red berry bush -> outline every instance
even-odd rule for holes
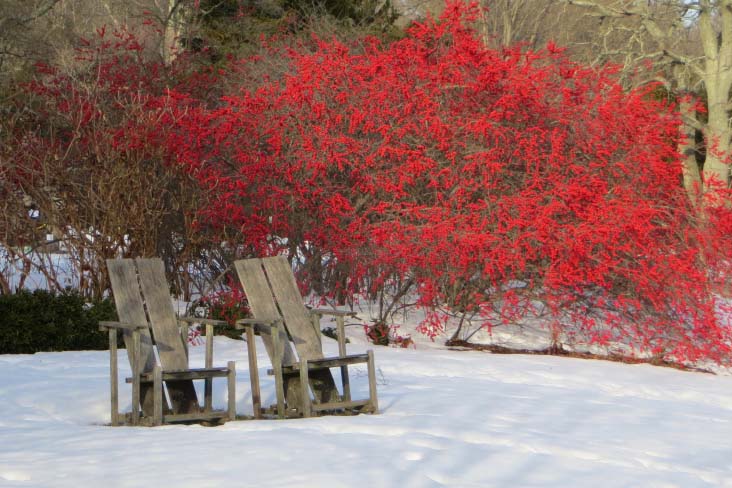
[[[717,319],[699,226],[680,184],[681,166],[676,150],[679,122],[673,106],[657,100],[651,89],[623,92],[610,69],[600,72],[572,63],[553,47],[541,52],[486,49],[470,26],[477,10],[454,3],[439,20],[413,25],[405,39],[386,46],[372,39],[354,46],[323,38],[285,52],[286,70],[225,99],[218,109],[202,109],[183,118],[171,145],[179,162],[219,199],[203,211],[210,223],[239,232],[241,243],[264,253],[286,250],[306,263],[314,283],[329,275],[331,293],[371,292],[396,280],[414,284],[420,306],[481,314],[489,327],[539,316],[547,325],[597,343],[620,342],[640,352],[686,360],[705,358],[723,360],[729,352],[729,328]],[[427,334],[437,334],[445,319],[434,312],[422,326]]]

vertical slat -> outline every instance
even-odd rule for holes
[[[153,425],[156,426],[162,425],[163,421],[163,392],[162,371],[160,365],[155,365],[153,372],[153,402],[154,406],[153,411]]]
[[[256,419],[260,419],[262,415],[261,408],[261,398],[259,377],[256,353],[255,338],[254,330],[253,326],[249,326],[246,330],[247,348],[252,398],[254,416]]]
[[[206,338],[205,361],[205,368],[212,368],[213,364],[213,332],[214,328],[212,324],[206,324]],[[212,383],[213,379],[209,377],[205,379],[204,406],[204,411],[209,412],[212,410]]]
[[[136,426],[139,422],[140,412],[140,341],[140,329],[135,329],[132,333],[132,402],[131,423]]]
[[[340,315],[336,316],[339,355],[342,357],[346,357],[346,347],[345,330],[344,317]],[[340,369],[343,388],[343,397],[345,401],[351,401],[350,379],[347,365],[342,365]]]
[[[346,346],[345,329],[344,316],[340,315],[336,315],[337,331],[337,337],[339,349],[339,354],[342,358],[347,355]]]
[[[273,356],[273,367],[275,375],[277,405],[278,417],[283,419],[285,415],[283,378],[281,356],[280,336],[278,324],[273,325],[272,341],[274,358]]]
[[[118,390],[118,362],[117,339],[118,333],[116,329],[110,328],[108,331],[109,336],[110,358],[110,388],[111,426],[119,426]]]
[[[300,371],[301,397],[302,411],[303,417],[307,418],[311,416],[311,405],[309,391],[308,367],[306,359],[302,358],[300,360]]]
[[[375,367],[374,360],[374,355],[372,350],[367,350],[368,360],[367,364],[368,366],[369,395],[371,406],[371,412],[375,414],[378,413],[378,401],[376,385]]]
[[[318,347],[322,350],[322,335],[321,331],[320,324],[322,317],[322,315],[311,311],[311,320],[313,328],[315,335],[318,339],[319,343]]]
[[[189,361],[189,350],[188,335],[188,331],[189,327],[187,323],[183,323],[179,322],[178,325],[181,338],[184,347],[186,362],[187,365]]]
[[[228,371],[227,380],[227,384],[228,390],[227,394],[228,406],[228,419],[232,421],[236,420],[236,396],[235,392],[236,376],[236,365],[234,361],[228,361],[227,364]]]
[[[214,330],[214,326],[211,324],[206,324],[206,339],[205,362],[205,367],[210,369],[213,365],[213,352]]]

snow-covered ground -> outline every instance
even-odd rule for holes
[[[219,427],[169,426],[153,428],[109,427],[108,352],[71,352],[0,356],[0,487],[349,487],[732,487],[732,376],[686,372],[650,366],[540,356],[502,355],[428,347],[420,341],[415,349],[375,348],[381,414],[292,420],[236,421]],[[252,414],[245,343],[217,336],[215,343],[216,364],[237,360],[237,414]],[[264,348],[258,342],[259,366],[264,404],[274,403],[274,386]],[[360,369],[352,380],[355,396],[367,394],[366,371]],[[204,347],[191,348],[192,365],[202,366]],[[226,404],[223,383],[214,386],[217,406]],[[129,386],[121,383],[121,406],[130,408]],[[361,352],[368,346],[355,340],[348,351]],[[335,342],[324,338],[326,352],[336,352]],[[123,361],[121,375],[129,373]]]

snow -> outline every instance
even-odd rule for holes
[[[72,262],[67,254],[53,253],[34,253],[29,256],[33,265],[25,280],[23,288],[28,290],[43,289],[50,289],[48,278],[38,269],[44,267],[58,282],[61,287],[74,287],[79,281],[78,274],[74,269]],[[23,270],[23,263],[21,259],[9,259],[7,250],[0,245],[0,272],[7,281],[11,289],[18,288]]]
[[[375,348],[381,414],[285,420],[236,421],[220,426],[109,427],[108,352],[90,351],[0,356],[0,487],[132,487],[155,486],[196,487],[450,487],[732,487],[732,376],[687,372],[651,366],[542,356],[500,355],[471,351],[453,351],[419,342],[416,349]],[[215,365],[237,360],[237,414],[252,414],[246,354],[243,341],[215,337]],[[266,372],[270,366],[260,339],[256,339],[264,405],[274,403],[274,381]],[[354,397],[365,397],[368,389],[364,367],[353,374]],[[214,384],[215,406],[225,407],[225,383]],[[191,365],[202,366],[204,347],[192,347]],[[120,384],[121,407],[130,408],[130,386]],[[354,339],[348,352],[362,352],[369,346]],[[336,342],[323,338],[327,354],[337,352]],[[127,361],[120,361],[121,375],[129,374]]]

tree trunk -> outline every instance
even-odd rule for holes
[[[679,145],[679,151],[683,158],[683,181],[684,187],[691,202],[696,205],[702,192],[702,182],[700,169],[697,161],[696,130],[691,124],[687,123],[682,126],[682,136]],[[681,102],[679,108],[682,114],[687,118],[691,120],[696,118],[696,111],[692,102],[687,100]]]
[[[161,0],[162,5],[160,7],[164,24],[162,29],[164,29],[162,43],[160,50],[164,64],[169,65],[175,60],[184,40],[183,36],[188,23],[187,15],[189,13],[183,3],[183,0]]]
[[[716,183],[725,188],[729,187],[730,168],[729,164],[731,128],[728,118],[730,89],[732,88],[732,0],[719,0],[718,5],[718,18],[715,18],[711,1],[703,1],[699,20],[700,30],[705,57],[704,80],[707,95],[708,121],[705,134],[707,148],[704,169],[705,186]],[[715,22],[720,22],[719,34],[714,27]]]

